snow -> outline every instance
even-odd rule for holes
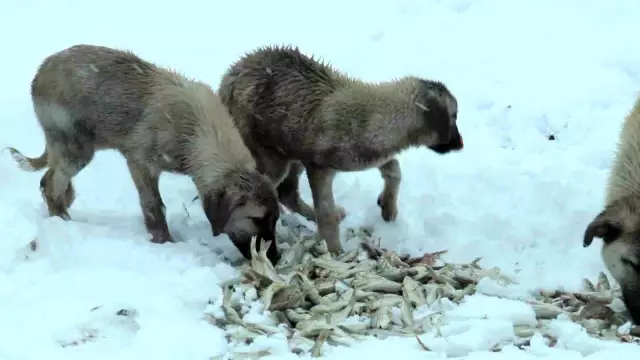
[[[559,342],[553,347],[539,334],[525,350],[506,345],[501,352],[489,352],[494,343],[514,337],[512,324],[532,322],[532,310],[518,300],[527,290],[563,288],[576,291],[585,277],[593,279],[603,268],[598,245],[585,249],[580,245],[584,228],[601,207],[605,182],[621,124],[640,89],[640,51],[636,45],[639,28],[640,4],[635,0],[598,1],[558,0],[405,0],[386,2],[324,0],[319,7],[292,0],[273,2],[214,2],[183,0],[178,8],[162,2],[113,0],[107,3],[67,0],[51,2],[29,0],[0,2],[0,24],[3,77],[0,100],[5,125],[0,133],[0,147],[14,146],[30,156],[40,155],[45,142],[33,114],[28,86],[42,58],[76,42],[128,48],[147,59],[217,86],[223,71],[244,52],[265,44],[295,44],[355,77],[375,82],[412,74],[444,81],[459,101],[459,126],[467,146],[462,153],[440,156],[423,149],[410,150],[399,156],[403,173],[397,222],[384,224],[375,201],[383,183],[377,170],[338,175],[334,184],[336,199],[348,212],[341,228],[372,226],[385,247],[413,254],[449,249],[444,260],[466,262],[483,255],[482,267],[496,266],[516,277],[521,287],[505,290],[486,279],[464,304],[443,306],[449,320],[441,337],[426,335],[420,338],[432,351],[424,351],[413,337],[369,340],[342,347],[325,346],[325,357],[335,360],[367,356],[431,359],[453,357],[470,360],[583,359],[626,358],[640,355],[639,346],[592,339],[580,326],[560,317],[551,327]],[[0,307],[0,359],[207,359],[230,351],[224,332],[203,320],[205,312],[219,310],[222,293],[219,283],[235,275],[232,262],[241,258],[224,234],[213,240],[206,218],[193,198],[196,191],[189,178],[164,174],[160,183],[170,230],[179,243],[159,245],[148,242],[134,186],[122,157],[113,151],[101,152],[74,180],[78,197],[70,211],[73,222],[49,218],[38,190],[41,173],[22,172],[8,152],[0,154]],[[270,350],[265,359],[294,359],[283,337],[263,337],[238,351]],[[255,294],[246,294],[247,322],[260,322],[265,316]],[[306,178],[301,182],[303,198],[312,201]],[[29,253],[28,243],[37,238],[38,252]]]

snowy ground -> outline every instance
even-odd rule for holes
[[[44,139],[33,115],[28,86],[39,62],[48,54],[79,42],[130,48],[143,57],[206,81],[216,88],[223,70],[242,53],[264,44],[291,43],[320,56],[351,75],[376,82],[411,73],[444,81],[460,101],[459,125],[467,146],[462,153],[440,157],[426,150],[411,150],[400,156],[403,173],[398,222],[383,224],[375,201],[382,184],[377,170],[339,175],[334,186],[337,200],[349,213],[342,226],[373,225],[387,247],[412,254],[448,249],[446,260],[465,261],[484,255],[483,266],[496,266],[515,274],[527,289],[563,287],[576,290],[584,276],[592,278],[603,269],[598,246],[582,249],[581,238],[584,228],[601,207],[605,179],[621,123],[640,87],[640,51],[638,47],[640,4],[635,0],[603,0],[587,2],[575,0],[407,0],[380,2],[326,0],[316,6],[297,1],[214,2],[183,0],[178,6],[163,2],[114,0],[109,2],[11,0],[0,3],[0,24],[3,78],[0,100],[5,125],[0,132],[0,147],[15,146],[30,156],[41,154]],[[48,219],[38,189],[41,174],[21,172],[6,151],[0,157],[0,359],[203,359],[226,352],[222,331],[201,320],[207,300],[221,297],[219,283],[236,271],[221,256],[240,257],[224,235],[212,241],[209,226],[197,203],[190,203],[196,191],[187,177],[164,175],[161,184],[171,232],[183,243],[152,245],[146,238],[136,192],[121,155],[103,151],[75,180],[78,197],[70,212],[74,222]],[[479,296],[457,310],[461,316],[448,345],[432,340],[433,353],[423,352],[414,339],[371,340],[352,347],[326,349],[329,359],[402,355],[404,359],[465,355],[468,360],[553,358],[558,359],[640,356],[638,346],[590,341],[575,328],[558,321],[559,345],[551,349],[539,342],[526,351],[507,348],[501,353],[485,352],[493,338],[510,337],[511,321],[522,316],[519,304]],[[139,312],[138,327],[101,317],[101,310],[133,308]],[[101,331],[95,342],[63,348],[60,344],[78,337],[79,330],[93,327]],[[36,236],[42,249],[34,259],[23,260],[23,248]],[[295,358],[284,353],[283,343],[273,339],[275,358]],[[310,201],[309,186],[303,181],[303,196]],[[465,316],[480,319],[468,323]]]

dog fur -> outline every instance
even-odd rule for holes
[[[279,215],[279,205],[275,188],[268,178],[257,171],[255,162],[226,109],[209,86],[143,60],[131,52],[99,46],[79,44],[46,57],[30,85],[35,113],[46,137],[46,149],[39,158],[28,158],[14,148],[8,148],[24,170],[34,171],[49,167],[39,184],[50,215],[69,220],[68,209],[76,197],[71,179],[90,163],[97,150],[116,149],[125,157],[134,183],[137,189],[146,227],[154,243],[173,242],[166,222],[164,205],[158,189],[159,178],[162,171],[188,175],[193,179],[214,236],[225,232],[244,256],[250,258],[250,238],[255,235],[268,241],[275,240],[275,228]],[[277,261],[277,249],[273,241],[268,253],[273,263]]]
[[[463,142],[456,123],[458,110],[457,101],[444,84],[410,76],[393,81],[374,84],[351,78],[289,46],[260,48],[242,57],[223,75],[218,92],[222,101],[227,107],[258,164],[258,169],[269,176],[276,185],[280,200],[286,207],[317,223],[320,236],[326,240],[331,251],[338,252],[342,250],[339,235],[339,223],[345,215],[344,209],[334,202],[332,184],[336,172],[357,171],[377,167],[384,180],[384,187],[378,198],[382,219],[393,222],[397,216],[397,201],[402,169],[394,156],[408,147],[426,146],[438,153],[443,154],[463,148]],[[312,192],[314,207],[309,206],[300,197],[298,188],[301,171],[306,170]]]
[[[589,246],[595,237],[602,238],[603,242],[601,253],[604,264],[614,278],[621,286],[624,302],[634,322],[640,325],[640,97],[638,97],[631,112],[627,116],[620,135],[615,160],[612,167],[606,187],[606,198],[604,208],[587,227],[584,234],[583,247]]]

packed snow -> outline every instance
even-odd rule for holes
[[[0,2],[0,25],[3,73],[0,100],[4,125],[0,133],[0,147],[14,146],[29,156],[40,155],[45,140],[34,116],[29,93],[30,81],[43,57],[72,45],[86,43],[131,49],[144,58],[217,86],[223,71],[244,52],[267,44],[294,44],[349,74],[368,81],[382,81],[409,74],[444,81],[459,101],[459,127],[466,143],[463,152],[440,156],[424,148],[407,151],[399,157],[403,173],[397,222],[384,223],[375,201],[383,183],[377,170],[339,174],[334,184],[335,198],[349,213],[340,227],[373,226],[384,247],[414,255],[446,249],[445,261],[467,262],[482,255],[482,267],[496,266],[517,277],[521,287],[507,291],[484,284],[485,291],[447,309],[451,323],[441,330],[443,337],[425,335],[420,338],[432,351],[425,351],[414,338],[371,339],[348,347],[325,346],[324,356],[329,359],[401,357],[405,359],[457,357],[468,360],[573,359],[631,358],[640,355],[639,346],[591,339],[580,326],[559,317],[553,326],[558,343],[551,348],[541,335],[524,351],[509,345],[500,352],[489,352],[493,344],[513,337],[513,324],[533,322],[533,312],[518,297],[530,290],[563,288],[576,291],[585,277],[593,279],[604,269],[597,245],[584,249],[580,242],[585,227],[602,206],[604,186],[622,121],[640,90],[640,2],[634,0],[586,1],[570,0],[475,0],[325,1],[313,4],[297,1],[216,2],[184,0],[179,3],[113,0],[109,2],[24,0]],[[78,197],[70,210],[71,222],[49,217],[38,189],[41,173],[22,172],[6,150],[0,157],[0,360],[66,359],[204,359],[224,355],[229,349],[223,331],[203,320],[208,301],[219,302],[223,292],[218,283],[233,276],[240,255],[224,234],[215,238],[195,196],[197,191],[188,177],[164,174],[160,183],[170,230],[179,243],[159,245],[148,242],[134,186],[122,156],[112,151],[99,152],[92,163],[74,179]],[[282,337],[263,338],[246,347],[247,351],[270,350],[270,359],[294,359]],[[253,322],[265,317],[259,303],[249,301]],[[310,189],[303,176],[302,196],[311,203]],[[37,238],[39,250],[30,254],[27,243]],[[131,316],[109,316],[124,308]]]

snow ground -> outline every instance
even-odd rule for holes
[[[634,0],[597,1],[559,0],[405,0],[384,2],[324,0],[319,7],[292,1],[216,2],[184,0],[177,7],[160,2],[115,0],[107,2],[13,0],[0,2],[0,24],[3,77],[0,100],[5,126],[0,133],[0,147],[15,146],[30,156],[41,154],[44,139],[33,115],[28,86],[39,63],[50,53],[80,42],[130,48],[141,56],[217,86],[223,70],[243,52],[264,44],[290,43],[323,57],[341,70],[370,81],[381,81],[411,73],[444,81],[460,101],[459,125],[467,147],[462,153],[440,157],[424,149],[408,151],[400,157],[403,173],[398,222],[388,225],[381,220],[375,199],[383,184],[376,170],[340,175],[334,185],[337,200],[349,211],[342,227],[373,225],[387,247],[412,254],[448,249],[446,260],[463,262],[484,255],[483,266],[496,266],[516,274],[524,289],[555,288],[577,289],[584,277],[594,278],[603,268],[597,245],[583,250],[580,239],[586,225],[600,209],[606,176],[621,123],[640,88],[640,52],[635,42],[640,31],[640,3]],[[201,320],[207,300],[221,297],[219,283],[236,271],[222,257],[240,258],[225,236],[212,240],[208,224],[197,203],[190,202],[196,192],[188,177],[163,175],[161,186],[171,232],[183,243],[154,245],[147,241],[135,189],[120,154],[102,151],[75,180],[78,197],[71,210],[72,223],[48,218],[38,190],[41,174],[21,172],[6,151],[0,157],[0,306],[0,359],[204,359],[227,351],[222,331]],[[558,346],[549,349],[541,340],[525,351],[507,347],[502,353],[487,352],[492,340],[511,337],[511,323],[527,318],[526,309],[516,302],[477,295],[452,313],[460,320],[451,324],[449,343],[424,337],[434,352],[423,352],[414,339],[371,340],[353,346],[326,349],[327,358],[337,360],[357,356],[399,356],[405,359],[457,356],[470,360],[509,359],[598,359],[640,356],[638,346],[589,340],[576,326],[557,320]],[[137,325],[99,315],[104,311],[130,307],[138,311]],[[102,338],[80,346],[60,347],[93,326]],[[274,358],[295,358],[284,350],[284,341],[264,339],[262,346],[274,345]],[[35,258],[24,261],[24,247],[36,236],[42,249]],[[309,186],[303,181],[303,196],[310,202]]]

